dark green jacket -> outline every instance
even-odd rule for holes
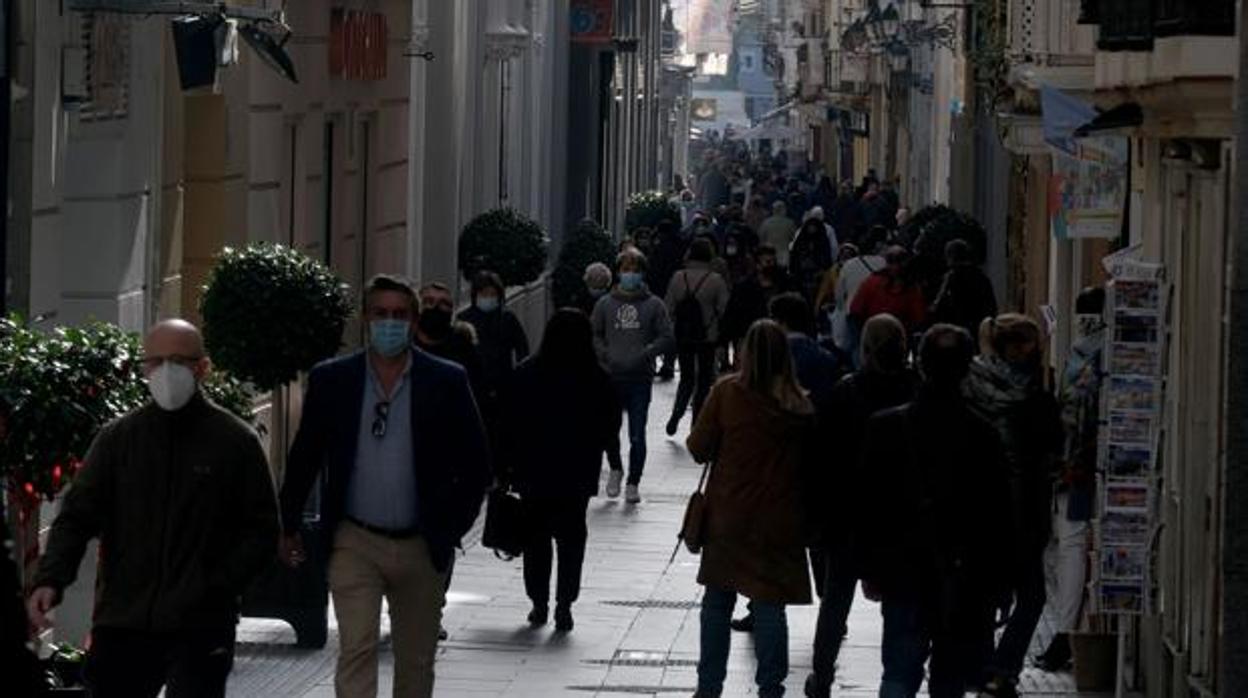
[[[198,394],[184,409],[169,413],[151,403],[106,426],[98,435],[53,524],[34,584],[62,590],[73,582],[89,539],[100,538],[100,562],[94,620],[96,626],[156,631],[232,626],[238,620],[239,598],[246,586],[275,556],[279,531],[275,492],[263,449],[253,429]]]

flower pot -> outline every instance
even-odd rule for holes
[[[1074,666],[1074,676],[1077,689],[1081,691],[1112,691],[1116,684],[1118,638],[1116,634],[1094,633],[1073,633],[1070,637]]]

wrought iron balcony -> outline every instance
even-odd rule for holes
[[[1098,23],[1100,27],[1098,49],[1105,51],[1142,51],[1151,50],[1155,38],[1179,36],[1233,36],[1235,32],[1235,0],[1082,0],[1080,21],[1084,23]]]
[[[1155,0],[1155,36],[1160,37],[1190,35],[1223,36],[1232,36],[1236,33],[1235,20],[1236,13],[1235,0]]]

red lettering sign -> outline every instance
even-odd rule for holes
[[[332,78],[355,80],[380,80],[386,78],[388,65],[388,27],[385,14],[356,11],[336,8],[331,10],[329,46],[329,73]]]

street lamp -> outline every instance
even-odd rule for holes
[[[883,37],[887,38],[896,37],[898,32],[901,19],[900,13],[894,4],[890,4],[881,14],[879,23],[882,29]]]

